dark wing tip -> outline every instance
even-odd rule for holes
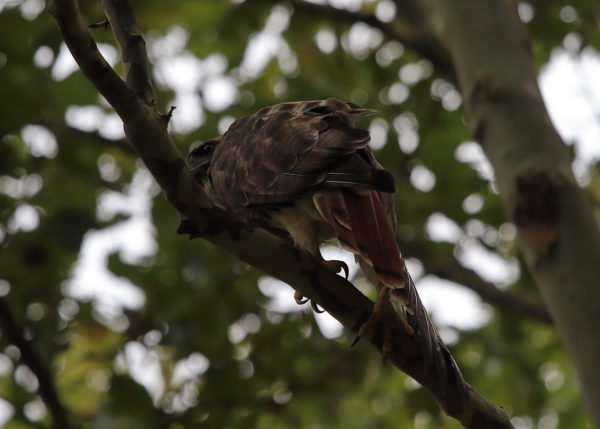
[[[358,173],[357,174],[350,172],[330,172],[324,177],[323,186],[327,188],[338,187],[346,187],[361,189],[366,189],[389,193],[394,193],[396,189],[393,176],[388,171],[371,168],[370,170],[370,174],[366,175]]]
[[[376,184],[378,191],[390,193],[395,193],[396,191],[395,181],[393,177],[389,172],[385,170],[373,169],[372,172],[372,180],[374,184]]]

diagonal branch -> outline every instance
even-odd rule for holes
[[[59,25],[62,36],[83,73],[113,107],[124,123],[126,135],[165,193],[168,200],[181,212],[200,206],[206,206],[206,202],[188,170],[177,149],[168,135],[164,119],[154,108],[141,101],[136,94],[116,73],[101,55],[80,14],[77,2],[73,0],[55,0],[51,9]]]
[[[179,232],[206,239],[244,261],[289,284],[305,296],[314,300],[350,330],[356,333],[372,311],[373,303],[347,281],[327,269],[309,254],[296,248],[287,237],[276,236],[264,229],[243,224],[221,210],[207,207],[206,202],[167,133],[165,120],[149,104],[153,98],[142,94],[141,99],[108,67],[98,52],[74,0],[54,0],[54,13],[66,43],[83,72],[113,106],[124,122],[126,133],[132,144],[165,193],[170,203],[181,213],[184,220]],[[444,378],[425,366],[419,337],[407,334],[400,324],[391,319],[386,322],[394,340],[387,357],[397,367],[414,378],[429,390],[446,412],[469,428],[513,428],[504,411],[494,406],[467,385],[467,398],[463,399],[460,394],[464,382],[459,373],[453,373]],[[373,334],[364,338],[381,352],[383,337]],[[112,27],[119,27],[121,16],[113,13],[107,8]],[[139,34],[134,26],[126,30]],[[121,45],[124,55],[127,50]]]
[[[426,272],[464,286],[478,294],[482,300],[504,311],[535,319],[541,322],[552,324],[552,319],[545,306],[532,296],[498,289],[494,284],[484,280],[474,271],[461,265],[452,254],[451,246],[437,246],[433,251],[430,242],[427,246],[422,242],[410,242],[403,245],[409,255],[413,256],[420,260],[424,265]]]
[[[16,321],[8,304],[4,298],[0,298],[0,331],[7,342],[12,344],[18,348],[20,352],[22,363],[26,365],[35,375],[39,384],[38,393],[48,408],[53,419],[55,427],[68,429],[73,427],[70,421],[69,414],[62,403],[58,395],[51,372],[38,354],[34,348],[32,343],[23,336],[22,329]]]
[[[107,19],[119,45],[121,51],[127,85],[148,105],[155,105],[153,90],[150,77],[149,63],[144,39],[138,27],[131,5],[126,1],[103,0],[102,4],[106,12]]]
[[[446,48],[423,21],[422,17],[412,13],[402,19],[397,17],[389,23],[381,21],[373,14],[362,12],[357,12],[326,5],[311,3],[301,0],[288,0],[297,12],[312,17],[316,16],[334,22],[354,23],[361,22],[381,30],[384,35],[390,39],[400,42],[413,49],[423,57],[431,61],[438,73],[451,81],[455,81],[455,73],[452,61]],[[262,0],[266,3],[278,4],[280,0]],[[401,12],[406,12],[406,8],[402,8]]]

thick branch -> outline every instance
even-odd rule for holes
[[[494,168],[497,184],[507,216],[517,225],[525,259],[549,310],[579,376],[586,402],[596,426],[600,428],[600,338],[597,334],[598,316],[600,312],[600,272],[600,232],[589,203],[573,176],[567,149],[552,125],[545,108],[537,85],[535,63],[524,27],[519,19],[513,3],[500,0],[431,0],[432,9],[438,16],[440,37],[447,40],[456,66],[470,126],[475,136],[481,143]]]
[[[0,298],[0,329],[7,343],[12,344],[19,349],[21,356],[21,360],[35,375],[39,384],[38,392],[51,414],[54,421],[54,426],[67,429],[73,427],[70,422],[69,415],[59,398],[51,373],[46,365],[39,356],[34,348],[32,343],[23,336],[22,329],[14,318],[11,310],[8,304],[4,298]]]
[[[327,269],[306,252],[298,250],[291,242],[259,228],[251,228],[236,221],[220,210],[212,209],[201,209],[194,217],[192,221],[184,223],[180,232],[190,233],[192,237],[199,236],[228,251],[240,259],[287,283],[307,297],[315,301],[355,334],[371,312],[374,304],[347,281]],[[400,324],[391,319],[387,328],[391,329],[394,341],[388,358],[398,368],[415,379],[431,392],[447,414],[457,419],[468,428],[513,428],[503,410],[491,404],[469,386],[467,386],[468,399],[465,404],[461,401],[460,387],[451,380],[441,380],[431,368],[425,368],[421,345],[417,337],[407,334]],[[382,351],[382,338],[377,335],[364,339],[371,343],[378,351]],[[257,245],[262,252],[256,252]]]
[[[114,71],[100,54],[80,14],[77,2],[72,0],[55,0],[52,9],[66,44],[84,74],[115,109],[123,121],[128,138],[166,194],[168,200],[181,211],[206,204],[178,151],[167,133],[166,124],[161,115],[156,112],[152,106],[148,106],[141,100],[137,96]]]
[[[145,42],[141,33],[138,28],[134,14],[129,2],[123,1],[107,0],[103,0],[102,3],[112,30],[121,49],[122,57],[127,85],[148,105],[154,105],[155,101],[151,81]]]
[[[74,0],[55,0],[56,18],[70,50],[84,72],[113,106],[124,122],[127,135],[150,171],[157,180],[171,202],[180,212],[185,220],[180,231],[204,238],[246,262],[289,284],[307,297],[315,300],[345,326],[356,333],[372,311],[373,304],[347,281],[329,271],[308,253],[300,251],[287,239],[276,236],[261,228],[252,228],[235,220],[227,213],[206,207],[201,193],[168,135],[162,117],[146,106],[111,70],[105,70],[105,63],[97,51],[89,33],[80,16]],[[392,363],[428,388],[448,414],[458,419],[468,428],[512,428],[503,411],[491,404],[469,387],[466,401],[461,400],[460,390],[462,379],[454,373],[454,378],[440,379],[432,368],[425,368],[420,339],[414,335],[408,335],[400,325],[390,318],[388,328],[394,332],[394,343],[388,357]],[[382,351],[382,337],[363,338]],[[114,83],[105,86],[106,79]],[[131,104],[123,105],[124,100]]]

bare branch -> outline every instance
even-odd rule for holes
[[[91,29],[104,28],[110,28],[110,24],[108,20],[106,19],[105,19],[98,22],[93,23],[87,26]]]
[[[167,198],[175,207],[184,212],[206,204],[195,182],[186,167],[180,154],[168,135],[164,121],[161,116],[153,107],[145,105],[115,72],[100,54],[80,14],[77,2],[73,0],[55,0],[52,9],[64,39],[74,58],[85,75],[114,108],[124,122],[125,131],[132,144],[159,184],[166,194]]]
[[[251,228],[232,219],[225,213],[216,209],[204,209],[197,219],[183,224],[180,233],[190,233],[191,237],[201,237],[228,251],[243,261],[260,269],[268,274],[285,282],[316,302],[347,328],[356,333],[371,312],[374,304],[349,282],[328,270],[309,254],[298,249],[288,240],[278,237],[260,228]],[[415,379],[430,391],[447,414],[459,420],[466,428],[513,428],[503,409],[496,407],[467,385],[468,398],[465,403],[461,399],[459,384],[461,380],[443,380],[430,368],[425,368],[420,339],[413,335],[407,334],[400,324],[390,318],[388,327],[392,332],[393,343],[388,358],[395,366]],[[374,335],[365,339],[381,352],[383,344],[380,336]],[[258,246],[261,252],[254,251]]]
[[[400,42],[413,49],[425,58],[431,61],[438,73],[451,81],[455,81],[455,72],[448,52],[446,48],[427,26],[424,26],[423,19],[416,22],[414,16],[397,17],[394,21],[388,23],[381,21],[375,16],[369,13],[359,12],[336,8],[332,6],[311,3],[301,0],[288,0],[287,3],[291,3],[297,12],[314,17],[324,18],[331,21],[351,23],[362,22],[380,30],[390,39]],[[262,0],[267,3],[279,3],[279,0]]]
[[[532,317],[539,321],[551,324],[552,320],[547,310],[543,304],[531,296],[514,292],[500,290],[493,284],[484,280],[474,271],[463,266],[457,261],[452,253],[451,246],[436,246],[435,252],[431,250],[431,243],[415,242],[403,243],[407,255],[417,257],[424,265],[426,272],[464,286],[478,294],[482,300],[506,312],[517,314],[523,317]]]
[[[201,193],[168,135],[163,118],[143,102],[110,70],[105,70],[105,64],[80,16],[74,0],[55,0],[55,16],[71,52],[86,75],[114,107],[124,122],[127,135],[150,171],[157,180],[170,201],[185,219],[179,232],[206,239],[244,261],[289,284],[305,296],[314,300],[345,326],[356,333],[372,311],[373,303],[348,282],[327,269],[306,252],[298,250],[287,237],[279,237],[263,229],[241,223],[223,211],[207,207]],[[435,371],[425,367],[420,340],[417,336],[407,334],[400,324],[391,319],[387,322],[395,340],[387,357],[394,365],[414,378],[429,390],[448,414],[458,419],[468,428],[513,428],[504,412],[487,401],[471,388],[467,387],[468,398],[464,401],[460,394],[463,381],[460,374],[449,374],[448,378],[440,379]],[[375,334],[363,339],[381,351],[383,338]],[[110,21],[117,25],[120,19],[113,16]],[[104,85],[105,80],[110,80],[114,85]]]
[[[141,32],[138,27],[134,14],[129,2],[125,1],[111,0],[103,0],[102,3],[112,30],[121,49],[122,58],[124,65],[124,71],[127,84],[147,105],[154,105],[155,101],[151,81],[149,67],[145,42]]]
[[[0,298],[0,329],[7,342],[14,345],[19,349],[21,356],[21,360],[35,375],[39,384],[38,392],[51,414],[54,421],[54,426],[57,427],[68,429],[73,427],[70,420],[69,414],[62,403],[57,392],[52,375],[45,362],[40,358],[31,341],[27,340],[23,335],[23,330],[16,321],[8,304],[5,298]]]

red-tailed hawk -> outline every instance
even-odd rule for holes
[[[435,330],[423,307],[395,240],[394,179],[377,161],[368,145],[370,138],[369,131],[354,128],[354,119],[375,113],[370,110],[334,99],[328,100],[284,103],[262,109],[252,115],[236,120],[225,134],[202,144],[191,151],[187,159],[189,167],[215,206],[228,211],[246,221],[286,231],[298,246],[306,250],[336,272],[347,268],[341,261],[323,261],[318,245],[336,237],[343,247],[354,253],[366,275],[379,289],[377,310],[382,305],[392,305],[408,333],[420,336],[427,368],[433,364],[438,372],[445,374],[448,362],[460,373]],[[361,331],[374,326],[370,318]],[[297,301],[304,302],[297,294]]]

